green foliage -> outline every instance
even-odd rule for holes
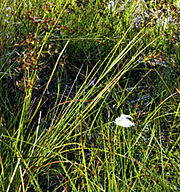
[[[0,6],[1,11],[0,72],[0,191],[119,191],[179,191],[179,173],[179,101],[180,87],[179,76],[178,17],[177,13],[179,9],[174,2],[158,1],[141,1],[133,0],[119,1],[114,7],[108,8],[108,1],[104,0],[53,1],[1,1]],[[121,113],[130,114],[134,119],[135,127],[127,128],[119,127],[113,122]]]

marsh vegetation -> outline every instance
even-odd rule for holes
[[[25,192],[42,191],[57,192],[73,191],[86,192],[117,191],[180,191],[179,158],[179,151],[180,83],[179,79],[180,75],[179,26],[179,8],[178,1],[152,0],[153,1],[139,0],[110,1],[104,0],[61,0],[35,0],[13,1],[1,0],[0,5],[1,12],[0,29],[0,100],[0,191],[21,191]],[[132,127],[118,126],[114,121],[123,113],[133,118]]]

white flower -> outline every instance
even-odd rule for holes
[[[114,11],[115,3],[114,1],[110,1],[109,3],[108,1],[108,9],[112,11]]]
[[[128,127],[135,126],[135,123],[132,122],[128,119],[133,119],[130,115],[120,114],[122,115],[114,120],[116,121],[114,121],[116,125],[118,125],[124,127]]]

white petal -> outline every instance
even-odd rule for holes
[[[129,115],[121,114],[120,118],[123,119],[128,119],[126,118],[134,119]]]
[[[135,123],[131,122],[128,118],[134,119],[129,115],[126,115],[122,114],[121,116],[115,119],[115,124],[123,127],[128,127],[135,126]]]

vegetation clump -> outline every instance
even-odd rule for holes
[[[63,1],[45,0],[36,1],[32,0],[20,1],[8,1],[3,0],[0,4],[1,15],[0,42],[0,99],[0,191],[53,191],[172,191],[179,191],[179,127],[180,107],[179,103],[180,87],[179,77],[180,72],[179,63],[179,34],[178,27],[179,10],[178,1],[163,1],[127,0],[123,1],[91,0]]]

